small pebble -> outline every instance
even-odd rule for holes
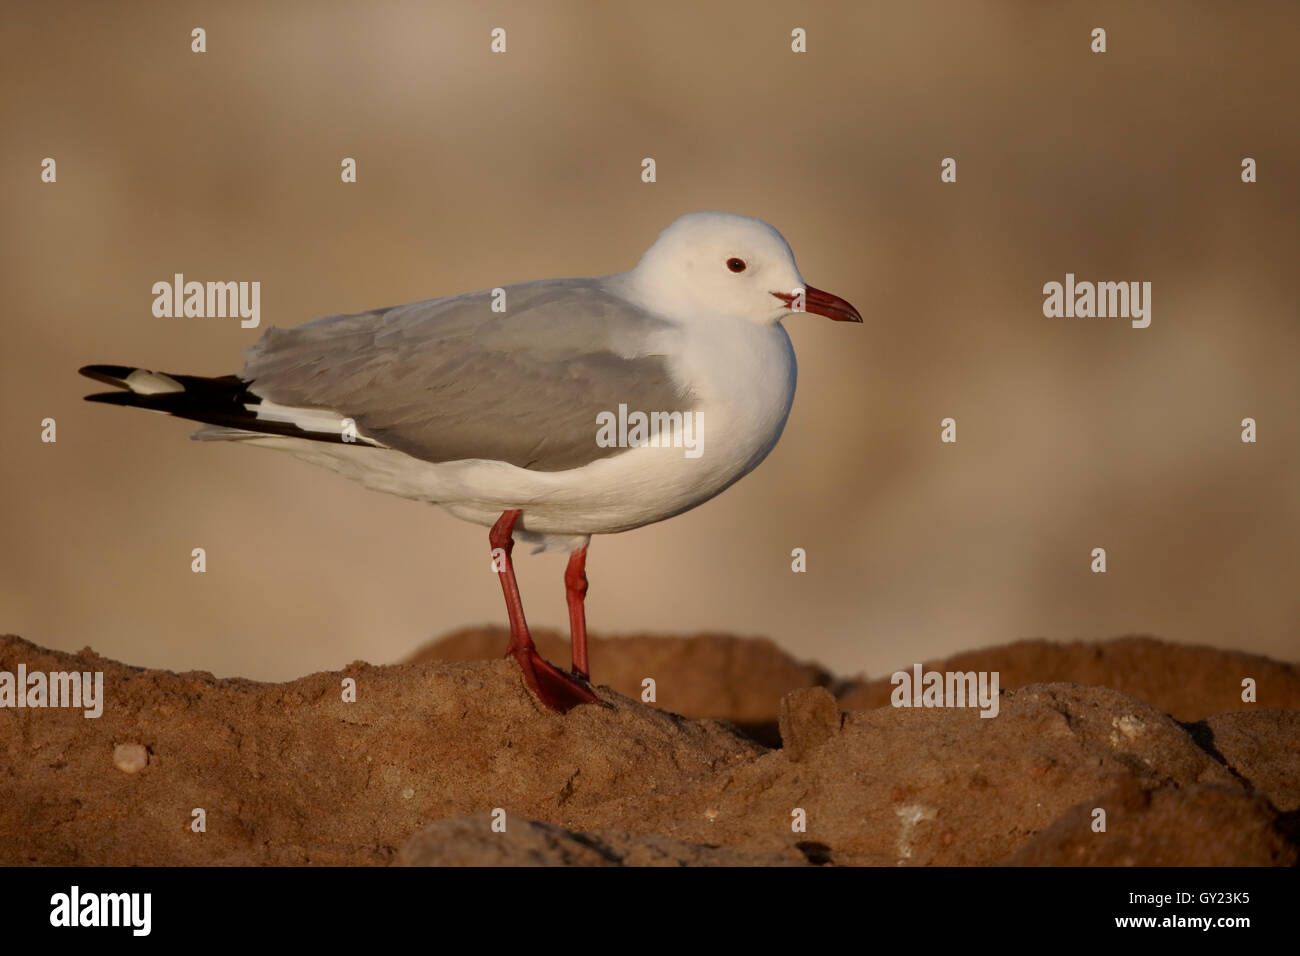
[[[137,743],[117,744],[114,749],[113,759],[116,767],[124,773],[133,774],[145,768],[148,763],[148,750],[142,745]]]

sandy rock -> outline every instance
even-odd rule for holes
[[[640,700],[645,677],[656,679],[656,706],[690,717],[726,719],[744,727],[776,721],[780,699],[794,688],[831,685],[831,674],[815,664],[798,662],[769,640],[714,634],[702,634],[690,637],[632,635],[621,637],[589,637],[589,655],[593,677],[621,694]],[[503,628],[474,628],[455,632],[418,650],[407,662],[493,659],[503,655],[509,632]],[[569,639],[552,630],[537,630],[532,633],[541,654],[558,665],[568,667],[571,651]]]
[[[1217,715],[1187,728],[1203,748],[1219,757],[1256,792],[1264,796],[1281,812],[1300,811],[1300,711],[1261,710]]]
[[[947,659],[925,662],[927,671],[999,671],[1002,690],[1038,683],[1069,682],[1111,687],[1147,701],[1181,720],[1199,720],[1213,714],[1263,708],[1300,710],[1300,666],[1240,652],[1175,644],[1148,637],[1125,637],[1107,641],[1062,643],[1028,640],[959,654]],[[778,746],[779,701],[791,690],[825,686],[839,698],[841,710],[868,710],[889,705],[890,678],[839,680],[814,663],[797,661],[768,640],[704,634],[687,638],[639,635],[589,639],[593,670],[598,680],[627,696],[639,699],[643,677],[656,677],[659,706],[687,716],[729,720],[767,746]],[[457,631],[420,649],[410,661],[495,659],[502,654],[509,634],[504,628],[473,628]],[[544,657],[564,665],[570,658],[569,640],[555,631],[542,630],[533,634]],[[1240,700],[1242,678],[1253,677],[1258,685],[1258,702],[1251,705]],[[898,668],[909,669],[912,661],[898,663]]]
[[[406,866],[723,866],[790,865],[793,861],[778,855],[751,853],[719,847],[693,845],[655,834],[635,835],[617,831],[576,833],[539,821],[506,817],[506,832],[493,832],[491,814],[480,814],[473,817],[439,821],[415,834],[400,850],[398,862]]]
[[[979,864],[1074,859],[1082,861],[1201,860],[1284,863],[1295,858],[1296,713],[1258,710],[1182,725],[1151,704],[1113,689],[1058,682],[1001,692],[998,716],[985,719],[976,708],[883,708],[846,714],[827,689],[813,683],[788,696],[781,711],[789,751],[764,749],[723,722],[685,718],[601,687],[602,706],[581,706],[562,716],[543,710],[526,690],[514,661],[431,662],[378,667],[362,663],[278,685],[129,667],[85,651],[71,655],[0,637],[0,670],[103,671],[104,715],[88,720],[80,710],[0,708],[0,864],[362,864],[468,862],[580,865],[731,864]],[[1077,816],[1117,792],[1108,843],[1084,841]],[[724,646],[737,663],[746,660],[746,642],[704,639],[705,652],[683,643],[680,667],[693,674],[700,660]],[[510,822],[506,840],[483,824],[493,808],[504,808]],[[670,658],[656,665],[660,685],[677,686]],[[205,811],[206,831],[191,828],[197,809]],[[1197,847],[1213,832],[1224,849]]]
[[[682,794],[674,802],[675,837],[682,840],[792,852],[797,841],[818,844],[833,863],[860,865],[988,865],[1004,859],[1074,805],[1129,780],[1144,788],[1211,783],[1246,791],[1227,768],[1197,746],[1185,728],[1146,703],[1108,689],[1054,683],[1002,694],[1000,716],[986,720],[974,709],[884,709],[848,714],[842,731],[795,764],[776,751],[732,766],[710,785]],[[792,813],[799,808],[807,814],[807,834],[791,834]],[[668,822],[649,802],[640,811],[647,823]],[[595,808],[596,825],[615,825],[601,816],[602,808]]]
[[[779,725],[783,751],[788,760],[798,763],[841,730],[841,716],[838,703],[833,695],[822,686],[793,691],[781,699]]]
[[[1246,653],[1175,644],[1148,637],[1128,637],[1100,642],[1053,643],[1042,640],[1029,640],[968,652],[924,664],[926,671],[999,671],[1001,688],[1012,689],[1036,683],[1069,682],[1109,687],[1142,699],[1181,720],[1198,720],[1214,714],[1262,708],[1300,709],[1300,666]],[[846,686],[839,695],[842,710],[872,709],[888,705],[892,686],[887,677]],[[1249,676],[1257,681],[1258,698],[1254,705],[1241,701],[1241,680]],[[901,662],[900,669],[907,669],[913,662]]]
[[[1070,808],[1051,825],[1033,837],[1007,861],[1013,865],[1120,866],[1295,866],[1298,852],[1279,828],[1277,811],[1265,800],[1230,787],[1198,785],[1179,787],[1168,785],[1148,791],[1130,781],[1110,792]],[[1105,832],[1093,830],[1096,808],[1105,810]]]
[[[436,820],[503,807],[529,817],[579,829],[589,808],[630,798],[670,795],[710,779],[730,762],[751,759],[763,750],[719,723],[690,721],[603,691],[611,708],[585,706],[563,717],[539,708],[511,661],[373,667],[359,662],[340,673],[318,673],[283,685],[136,669],[83,652],[75,656],[44,650],[16,637],[0,638],[0,670],[14,670],[20,660],[31,670],[103,670],[106,701],[102,718],[86,720],[78,710],[0,709],[0,863],[102,864],[189,863],[388,863],[411,834]],[[122,740],[137,741],[151,752],[148,773],[103,773],[104,755]],[[342,702],[342,679],[357,680],[357,703]],[[206,811],[207,833],[190,830],[193,809]]]
[[[439,821],[421,830],[406,842],[399,853],[398,862],[406,866],[616,866],[621,858],[594,839],[586,839],[554,825],[525,819],[506,819],[506,832],[493,832],[491,814],[479,814],[472,817]]]

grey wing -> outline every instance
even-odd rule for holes
[[[354,315],[324,317],[289,330],[271,329],[251,350],[242,376],[255,394],[284,405],[326,409],[355,420],[361,433],[390,447],[431,462],[489,458],[542,472],[576,468],[625,449],[597,445],[597,413],[616,412],[620,403],[645,412],[687,410],[690,392],[672,379],[668,359],[650,344],[671,333],[672,325],[617,296],[597,280],[546,280],[505,287],[507,312],[492,312],[492,293],[485,291]]]

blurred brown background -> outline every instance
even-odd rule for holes
[[[193,374],[227,374],[268,326],[529,279],[623,271],[679,213],[712,208],[757,215],[784,231],[808,281],[849,298],[868,319],[858,328],[801,316],[787,323],[800,360],[799,393],[783,440],[763,467],[718,499],[678,519],[592,544],[589,614],[594,632],[760,633],[841,673],[864,672],[1021,637],[1100,638],[1133,631],[1290,658],[1300,657],[1299,316],[1296,312],[1299,6],[1280,4],[785,3],[180,3],[8,5],[0,42],[3,335],[0,339],[0,627],[59,650],[86,646],[135,664],[282,679],[360,659],[388,663],[456,625],[505,621],[484,530],[273,453],[188,440],[190,423],[80,401],[95,386],[75,373],[86,362],[123,363]],[[201,280],[261,280],[262,328],[244,331],[234,319],[155,319],[150,286],[177,273]],[[1042,285],[1069,272],[1082,279],[1152,281],[1153,323],[1042,317]],[[518,562],[531,623],[565,625],[561,555]],[[942,417],[958,419],[958,445],[938,442]],[[1108,549],[1109,574],[1089,573],[1091,548]],[[342,157],[358,159],[359,183],[338,182]],[[1106,27],[1110,52],[1091,54],[1089,31]],[[1244,416],[1259,421],[1259,444],[1239,442]],[[508,30],[508,53],[489,53],[489,30]],[[940,184],[939,161],[957,158],[958,183]],[[1242,157],[1259,161],[1259,183],[1240,183]],[[790,53],[791,28],[808,30],[808,54]],[[791,548],[808,549],[808,574],[790,572]],[[58,444],[40,443],[43,417],[58,419]],[[58,160],[58,184],[39,182],[43,157]],[[191,548],[207,548],[208,573],[190,572]],[[639,181],[643,156],[658,160],[658,183]],[[207,29],[208,53],[190,53],[192,27]]]

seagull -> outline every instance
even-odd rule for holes
[[[859,324],[863,317],[846,300],[805,284],[787,242],[775,228],[753,217],[697,211],[668,225],[631,271],[594,278],[545,279],[359,313],[321,317],[289,329],[270,328],[250,350],[242,373],[213,378],[166,373],[126,366],[90,365],[79,372],[119,390],[86,396],[88,401],[144,408],[203,423],[192,439],[236,442],[282,451],[349,477],[372,489],[440,506],[459,518],[487,527],[494,568],[502,586],[510,627],[507,655],[517,660],[526,684],[546,708],[560,712],[601,699],[591,690],[586,641],[586,558],[591,536],[631,530],[681,514],[714,497],[755,468],[775,446],[786,424],[796,387],[796,359],[782,320],[799,311]],[[572,667],[568,674],[541,658],[529,634],[511,557],[516,539],[546,550],[569,552],[564,578],[570,620]]]

